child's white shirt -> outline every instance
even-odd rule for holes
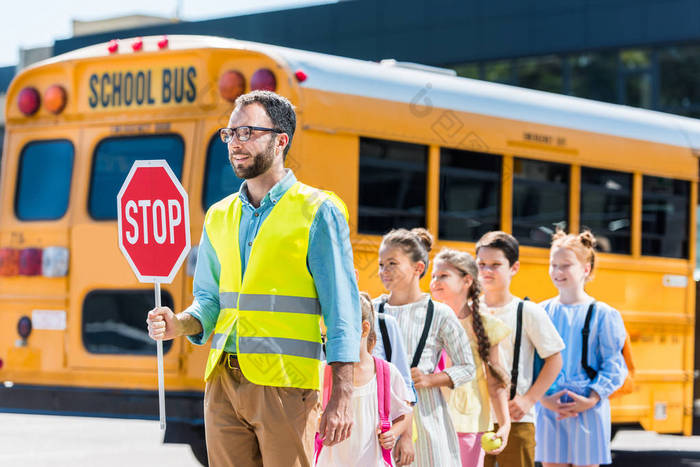
[[[350,437],[342,443],[331,447],[323,446],[316,466],[349,466],[373,466],[384,467],[383,459],[377,433],[379,422],[376,373],[369,382],[361,386],[355,386],[351,402],[353,414],[353,426]],[[393,364],[388,363],[390,369],[391,405],[389,421],[412,412],[412,409],[406,401],[411,399],[405,384],[399,371]]]
[[[533,384],[534,354],[535,350],[540,357],[544,359],[563,350],[565,346],[563,341],[546,312],[541,306],[531,301],[524,301],[523,309],[522,332],[518,371],[519,371],[516,392],[520,395],[524,395]],[[503,321],[513,331],[510,335],[499,343],[499,352],[501,363],[509,375],[512,369],[517,323],[517,308],[521,298],[515,297],[505,306],[496,308],[486,307],[489,313]],[[535,423],[535,406],[517,422],[526,422]]]

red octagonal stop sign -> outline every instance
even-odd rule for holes
[[[119,236],[119,246],[140,282],[171,283],[190,249],[190,240],[188,198],[187,194],[165,160],[136,160],[117,195]]]

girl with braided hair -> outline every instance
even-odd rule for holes
[[[469,337],[476,368],[476,378],[451,392],[448,403],[448,407],[458,435],[462,465],[466,466],[483,467],[484,453],[480,441],[482,433],[493,430],[493,423],[491,419],[491,405],[499,426],[496,436],[502,440],[501,446],[488,454],[498,454],[506,447],[511,424],[508,408],[508,389],[510,385],[510,379],[505,369],[501,366],[498,345],[511,331],[502,321],[482,311],[480,297],[481,289],[478,279],[478,269],[472,256],[467,253],[451,249],[444,249],[435,257],[430,287],[432,296],[450,306],[456,315]]]

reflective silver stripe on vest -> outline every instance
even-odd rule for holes
[[[227,340],[228,336],[228,334],[218,333],[220,334],[214,334],[212,341],[211,348],[214,349],[223,349]]]
[[[314,298],[291,296],[256,294],[242,294],[238,304],[239,310],[248,311],[260,311],[283,312],[320,315],[321,311],[318,299]]]
[[[238,292],[221,292],[219,296],[220,307],[221,309],[228,308],[236,308],[237,303],[238,299]]]
[[[271,337],[239,337],[239,354],[247,353],[256,354],[273,354],[303,357],[321,360],[322,343],[320,343],[296,339]]]

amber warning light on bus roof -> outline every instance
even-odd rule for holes
[[[240,72],[236,70],[227,70],[220,77],[218,85],[221,97],[228,101],[233,102],[241,95],[245,92],[246,82],[245,76]]]
[[[59,85],[52,85],[44,92],[44,106],[51,113],[56,115],[61,113],[65,107],[67,100],[67,94],[64,88]]]

